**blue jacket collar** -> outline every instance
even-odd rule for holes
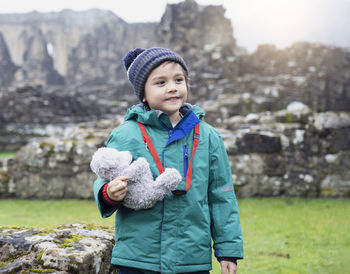
[[[180,121],[175,127],[176,128],[168,130],[169,134],[169,138],[166,145],[167,146],[171,143],[186,136],[189,132],[191,132],[194,127],[200,122],[200,119],[196,116],[192,110],[188,110],[187,112]]]

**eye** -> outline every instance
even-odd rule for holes
[[[163,80],[159,80],[155,82],[155,85],[160,86],[165,84],[165,81]]]
[[[176,77],[176,82],[179,83],[181,83],[185,80],[184,77],[178,77],[177,79]]]

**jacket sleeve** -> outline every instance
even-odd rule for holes
[[[97,205],[102,217],[105,218],[109,217],[110,216],[121,206],[120,203],[116,205],[112,206],[103,200],[102,192],[103,186],[109,182],[99,177],[95,180],[93,187],[94,195]]]
[[[106,218],[110,216],[117,210],[118,210],[121,205],[121,202],[116,205],[112,206],[104,201],[102,193],[103,186],[109,182],[99,177],[95,180],[93,187],[94,197],[102,217]],[[116,142],[117,144],[115,131],[113,131],[110,136],[107,142],[107,147],[113,147],[117,149],[119,149],[115,147]]]
[[[215,252],[214,253],[216,257],[228,257],[243,258],[243,243],[238,206],[233,187],[231,170],[226,150],[224,146],[223,141],[220,135],[217,132],[210,142],[210,160],[209,181],[208,196],[211,221],[211,234],[213,239]]]

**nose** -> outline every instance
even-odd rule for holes
[[[176,82],[174,81],[169,81],[167,88],[167,91],[170,92],[176,92],[177,90]]]

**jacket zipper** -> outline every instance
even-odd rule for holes
[[[163,229],[164,213],[165,209],[164,198],[162,201],[162,216],[160,226],[160,270],[162,270],[162,235]]]
[[[187,175],[188,163],[188,150],[186,145],[183,146],[184,163],[184,177],[185,179]]]
[[[162,271],[162,243],[163,225],[165,209],[165,199],[164,199],[160,202],[162,202],[162,216],[160,226],[160,271]],[[162,164],[165,169],[164,156],[164,155],[166,147],[164,147],[162,151]]]

